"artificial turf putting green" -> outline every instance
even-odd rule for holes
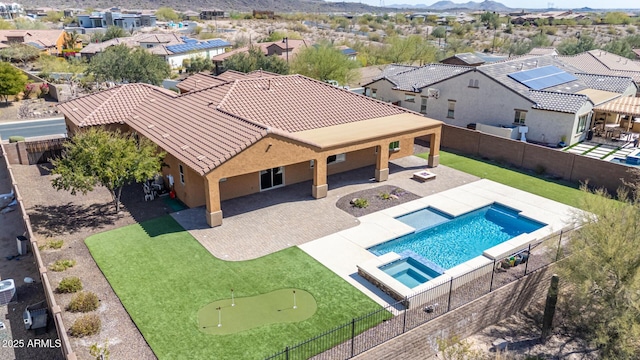
[[[299,289],[282,289],[255,296],[234,298],[233,303],[231,298],[217,301],[206,305],[198,311],[198,328],[204,333],[220,335],[230,334],[270,324],[298,322],[308,319],[316,312],[317,306],[315,299],[309,292]],[[293,300],[295,290],[295,309]],[[220,307],[220,313],[217,312]]]

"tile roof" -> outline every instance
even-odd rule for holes
[[[293,75],[262,79],[255,79],[236,81],[217,108],[221,110],[262,124],[289,132],[301,131],[404,113],[407,111],[398,107],[363,96],[299,75]]]
[[[392,75],[385,76],[387,80],[394,84],[396,90],[413,91],[418,91],[421,89],[451,77],[457,75],[473,70],[473,67],[467,66],[440,64],[429,64],[412,69]]]
[[[128,37],[122,38],[116,38],[106,41],[98,43],[91,43],[81,49],[80,54],[95,54],[103,51],[107,49],[108,47],[123,44],[133,48],[139,46],[139,42],[134,38]]]
[[[247,53],[251,47],[258,47],[266,56],[268,53],[268,48],[274,45],[282,50],[285,50],[285,46],[282,45],[282,41],[275,41],[277,42],[254,43],[249,46],[240,47],[224,53],[212,57],[212,61],[223,61],[228,58],[239,53]],[[288,39],[289,56],[293,56],[299,52],[302,48],[306,48],[308,45],[306,40]],[[282,54],[286,56],[286,52]]]
[[[242,79],[179,95],[167,90],[146,84],[128,84],[64,102],[58,106],[68,119],[79,126],[101,125],[113,123],[125,123],[142,135],[150,139],[200,174],[205,174],[271,132],[296,139],[294,132],[401,114],[414,114],[407,110],[344,90],[336,88],[328,84],[297,75],[274,77],[252,77],[260,74],[251,74]]]
[[[532,48],[529,52],[528,55],[557,55],[557,51],[556,48],[552,47],[534,47],[536,48]]]
[[[221,79],[209,74],[203,73],[198,73],[188,77],[181,81],[176,85],[177,88],[184,92],[194,91],[195,90],[207,88],[214,86],[221,85],[228,81]]]
[[[557,56],[561,61],[574,67],[585,73],[618,76],[624,76],[631,77],[636,83],[640,83],[640,61],[628,59],[602,50],[593,50],[571,56]]]
[[[622,93],[627,90],[629,86],[633,85],[633,79],[629,77],[616,76],[598,75],[592,74],[576,73],[575,75],[589,87],[589,88],[599,90],[607,91],[611,92]]]
[[[23,37],[26,44],[32,42],[37,43],[46,48],[55,47],[59,38],[64,35],[64,30],[0,30],[0,42],[6,42],[8,37]]]
[[[417,66],[404,65],[400,64],[391,64],[387,66],[377,75],[379,76],[374,77],[373,80],[374,81],[390,76],[399,74],[406,71],[411,70],[418,68]]]
[[[453,57],[459,59],[459,60],[464,62],[469,65],[480,64],[486,62],[481,58],[477,56],[473,53],[461,53],[453,55]],[[448,59],[445,59],[440,62],[443,62]]]
[[[184,43],[173,45],[168,45],[164,46],[169,52],[173,54],[177,54],[184,53],[192,51],[212,49],[219,48],[230,47],[231,44],[221,39],[214,39],[201,41],[184,37]]]
[[[191,51],[202,50],[232,46],[227,42],[220,39],[213,39],[205,41],[201,41],[176,34],[137,34],[130,37],[116,38],[100,43],[93,43],[89,44],[81,50],[81,54],[95,54],[103,51],[108,47],[120,44],[125,44],[131,48],[141,46],[141,43],[148,44],[156,44],[150,48],[142,47],[146,50],[156,55],[173,55]]]
[[[537,103],[532,108],[537,109],[546,110],[569,113],[576,113],[586,102],[590,101],[586,95],[578,94],[559,93],[557,92],[532,90],[531,89],[529,98]]]

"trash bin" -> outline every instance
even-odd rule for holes
[[[19,255],[23,255],[27,254],[28,250],[28,239],[24,236],[17,236],[17,246]]]

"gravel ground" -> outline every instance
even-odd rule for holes
[[[69,192],[53,190],[50,183],[51,178],[47,169],[37,166],[12,165],[12,167],[39,243],[43,244],[50,239],[64,239],[64,244],[61,250],[42,250],[44,263],[50,264],[59,259],[72,259],[78,261],[76,266],[63,272],[49,272],[52,285],[55,289],[61,279],[68,276],[77,276],[82,280],[85,290],[91,291],[97,294],[100,300],[99,312],[103,327],[99,334],[83,338],[71,338],[72,345],[79,359],[91,359],[88,350],[93,343],[103,344],[108,340],[111,359],[155,359],[156,357],[135,325],[91,256],[84,242],[85,238],[98,232],[106,231],[149,219],[169,213],[170,209],[161,198],[145,203],[141,185],[131,185],[123,190],[122,199],[125,209],[121,214],[115,214],[110,195],[106,189],[99,188],[86,195],[71,196]],[[63,310],[63,320],[67,330],[79,315]],[[71,298],[71,294],[56,294],[56,300],[62,308],[67,305]]]
[[[421,197],[398,187],[389,185],[385,185],[374,188],[355,192],[340,198],[336,203],[337,207],[355,217],[359,217],[392,207],[404,203],[415,200]],[[364,208],[359,208],[350,203],[355,199],[366,199],[368,202],[368,206]],[[384,195],[392,195],[392,197],[385,199],[381,196]]]

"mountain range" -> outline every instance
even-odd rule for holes
[[[508,7],[499,2],[488,0],[481,2],[470,1],[465,3],[455,3],[452,1],[440,1],[428,6],[424,4],[413,5],[405,4],[399,4],[389,5],[389,7],[396,8],[419,9],[434,11],[462,10],[481,11],[489,11],[504,12],[513,11],[514,9]]]

